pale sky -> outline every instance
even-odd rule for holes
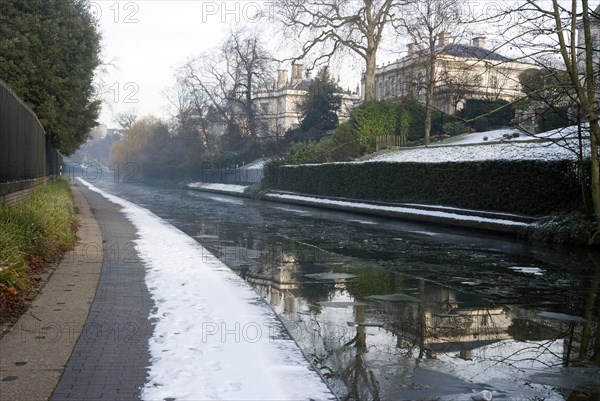
[[[103,61],[109,63],[104,73],[98,74],[98,90],[104,102],[99,122],[111,127],[117,127],[114,118],[117,113],[134,110],[138,116],[152,115],[168,118],[168,101],[160,94],[164,89],[174,85],[175,69],[191,58],[218,45],[227,35],[233,25],[246,24],[266,30],[266,43],[277,58],[284,58],[281,52],[290,51],[282,36],[273,30],[273,1],[228,0],[224,1],[192,0],[137,0],[133,1],[93,0],[90,9],[98,18],[102,35]],[[359,82],[363,62],[346,58],[331,67],[341,78],[340,86],[354,90]],[[406,43],[400,37],[382,45],[378,57],[378,62],[383,65],[404,55]],[[494,11],[497,4],[504,1],[480,0],[464,0],[465,11],[478,15]],[[490,27],[482,27],[480,32],[472,32],[472,36],[484,35],[490,38],[494,33],[485,31]],[[258,20],[254,17],[260,9],[266,16]]]
[[[102,35],[103,61],[111,63],[98,78],[98,88],[104,101],[100,122],[115,128],[114,116],[118,113],[135,109],[139,117],[151,114],[160,117],[167,117],[167,102],[161,94],[162,90],[174,84],[175,69],[190,58],[216,46],[225,38],[234,24],[257,24],[263,27],[270,24],[269,18],[255,19],[256,11],[261,9],[269,15],[272,9],[269,3],[253,1],[152,0],[131,1],[98,0],[91,2],[91,9],[98,17]]]

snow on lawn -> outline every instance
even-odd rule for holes
[[[452,145],[483,144],[493,142],[504,142],[527,141],[542,139],[549,139],[558,140],[562,138],[576,138],[577,132],[577,126],[571,126],[532,135],[516,128],[507,128],[482,132],[464,134],[453,137],[431,144],[431,147]],[[582,134],[589,135],[587,130]],[[518,133],[518,136],[512,136]]]
[[[375,155],[368,159],[354,163],[377,162],[426,162],[433,163],[471,161],[494,160],[530,159],[545,160],[576,160],[578,147],[577,132],[576,126],[561,129],[549,131],[532,136],[522,133],[516,138],[508,139],[498,142],[502,137],[519,131],[515,129],[506,129],[468,134],[455,137],[433,144],[429,148],[423,147],[405,148],[390,152]],[[589,156],[589,141],[583,140],[585,156]],[[488,141],[484,141],[483,137],[488,137]],[[583,135],[590,135],[586,130]]]
[[[216,190],[218,191],[236,193],[244,193],[245,189],[248,188],[247,186],[228,184],[210,183],[197,182],[188,184],[188,188],[199,189]]]
[[[508,135],[512,137],[513,134],[518,133],[518,137],[509,139],[512,141],[515,140],[525,140],[523,139],[531,140],[532,138],[515,128],[505,128],[507,129],[502,129],[484,132],[479,132],[459,135],[431,144],[431,146],[459,145],[468,144],[482,144],[488,142],[495,142],[507,140],[503,135]],[[487,140],[483,139],[487,137]]]
[[[438,146],[426,148],[422,147],[416,148],[408,148],[392,152],[377,155],[367,160],[355,163],[376,162],[420,162],[434,163],[467,161],[531,159],[544,160],[576,160],[577,140],[570,140],[566,142],[568,147],[550,142],[521,142],[463,146]],[[589,143],[584,148],[585,155],[589,156]]]
[[[251,169],[262,170],[267,163],[271,161],[271,159],[267,158],[261,158],[244,165],[239,168],[242,169]]]
[[[193,239],[146,209],[107,193],[80,179],[84,185],[122,207],[123,214],[136,226],[139,239],[135,240],[140,257],[146,267],[146,283],[155,304],[155,309],[150,317],[154,324],[154,331],[149,343],[151,358],[147,382],[142,391],[142,399],[147,400],[177,399],[182,400],[277,400],[336,399],[317,373],[309,369],[309,365],[296,343],[289,337],[273,311],[250,286]]]

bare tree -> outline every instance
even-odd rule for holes
[[[258,91],[267,87],[272,73],[272,56],[265,50],[258,33],[242,29],[231,32],[227,40],[217,49],[203,53],[198,57],[185,63],[180,69],[179,75],[182,83],[191,97],[191,103],[194,107],[197,116],[202,116],[209,126],[202,127],[208,139],[209,128],[215,131],[215,135],[225,134],[228,140],[236,139],[238,146],[246,137],[254,141],[259,136],[255,100]]]
[[[135,123],[137,119],[137,115],[136,110],[132,109],[125,112],[119,113],[118,113],[115,118],[115,122],[124,130],[129,130]]]
[[[510,15],[515,27],[503,27],[505,43],[521,51],[526,56],[534,55],[539,56],[556,57],[561,63],[560,68],[565,71],[578,108],[589,124],[591,157],[591,170],[593,206],[598,230],[593,241],[600,244],[600,166],[598,150],[600,143],[600,127],[598,97],[598,69],[597,71],[598,44],[594,42],[593,34],[599,32],[600,16],[597,11],[592,11],[589,0],[574,0],[568,1],[554,0],[543,2],[532,0],[523,0],[518,7],[506,10],[503,16]]]
[[[216,140],[214,133],[211,129],[209,116],[211,108],[210,104],[206,96],[202,92],[194,91],[191,86],[187,84],[185,75],[181,73],[176,77],[176,85],[163,91],[163,96],[169,103],[174,111],[172,118],[174,122],[173,130],[180,139],[193,141],[199,140],[202,146],[202,150],[206,152],[210,158],[213,156],[216,150],[215,142]]]
[[[425,91],[425,120],[424,135],[425,145],[428,145],[432,122],[433,106],[436,86],[441,78],[437,64],[439,54],[443,47],[449,45],[451,32],[454,38],[461,36],[464,25],[462,14],[462,3],[458,0],[414,0],[403,7],[402,17],[393,23],[399,33],[408,34],[418,49],[415,54],[419,59],[418,65],[425,71],[423,84]]]
[[[445,101],[449,103],[451,107],[449,110],[452,115],[459,111],[459,106],[473,90],[474,83],[481,79],[482,74],[472,69],[464,68],[464,65],[458,68],[452,62],[445,60],[440,60],[440,83],[442,87],[442,95]]]
[[[337,0],[325,1],[283,0],[277,3],[283,23],[290,37],[299,37],[302,43],[301,53],[298,58],[303,58],[316,51],[322,51],[317,57],[315,63],[323,59],[328,60],[341,50],[347,50],[363,59],[365,63],[365,91],[364,96],[366,101],[375,100],[375,75],[377,64],[377,52],[383,39],[385,30],[393,18],[392,12],[404,0]]]
[[[249,136],[255,141],[258,135],[257,112],[254,99],[258,91],[268,88],[274,72],[272,55],[266,50],[262,43],[258,32],[239,29],[232,32],[223,49],[223,55],[230,60],[227,63],[230,68],[228,72],[232,79],[234,86],[231,91],[229,100],[238,104],[245,116]]]

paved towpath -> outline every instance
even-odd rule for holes
[[[153,304],[144,280],[146,270],[139,258],[133,241],[136,237],[136,231],[134,227],[119,210],[120,208],[82,185],[77,186],[87,199],[93,211],[101,231],[103,240],[103,263],[98,288],[87,320],[63,374],[50,400],[137,400],[146,379],[146,369],[149,363],[148,341],[152,333],[152,327],[148,317]]]
[[[144,281],[145,272],[132,240],[136,238],[136,230],[113,203],[82,185],[77,185],[73,192],[81,225],[79,233],[80,241],[74,250],[68,253],[29,310],[0,341],[0,400],[80,400],[138,400],[141,390],[146,381],[147,367],[149,363],[148,341],[153,330],[148,317],[153,304]]]

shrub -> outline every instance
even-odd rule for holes
[[[356,133],[359,142],[363,150],[368,153],[373,151],[375,146],[375,138],[380,135],[391,134],[396,131],[396,113],[394,104],[386,102],[369,101],[362,104],[353,110],[350,121],[353,129]]]
[[[587,245],[596,230],[595,222],[580,212],[569,213],[553,215],[542,218],[534,224],[530,232],[530,238],[540,241],[551,243],[582,245]]]
[[[27,290],[29,286],[29,267],[52,261],[74,245],[76,240],[75,227],[76,221],[71,197],[67,181],[61,179],[42,188],[35,190],[29,199],[15,206],[4,205],[0,206],[0,287],[12,287],[22,290]]]
[[[501,127],[509,126],[515,117],[515,112],[513,107],[509,106],[509,102],[502,100],[495,101],[479,99],[468,99],[463,109],[457,113],[457,117],[466,120],[474,120],[467,124],[476,131],[486,131]]]
[[[361,155],[361,150],[360,141],[356,131],[353,130],[351,124],[347,122],[346,123],[340,124],[332,138],[327,154],[327,161],[330,162],[347,161],[355,159]]]
[[[313,141],[309,141],[307,142],[299,142],[293,145],[290,150],[290,153],[286,159],[286,162],[290,164],[302,164],[321,163],[325,161],[324,154],[322,147],[319,142]]]
[[[397,119],[396,134],[401,136],[405,136],[408,141],[416,141],[424,138],[425,116],[425,106],[413,99],[405,99],[396,106]],[[443,133],[443,126],[447,123],[455,120],[455,118],[444,114],[434,109],[432,117],[431,135],[438,135]]]
[[[568,111],[568,107],[558,107],[550,109],[544,111],[537,117],[538,127],[538,132],[544,132],[568,126],[572,124],[568,117],[569,113]]]
[[[463,122],[457,121],[450,121],[452,122],[445,123],[443,126],[443,132],[448,135],[454,136],[470,132],[472,132],[472,129],[464,124]]]

